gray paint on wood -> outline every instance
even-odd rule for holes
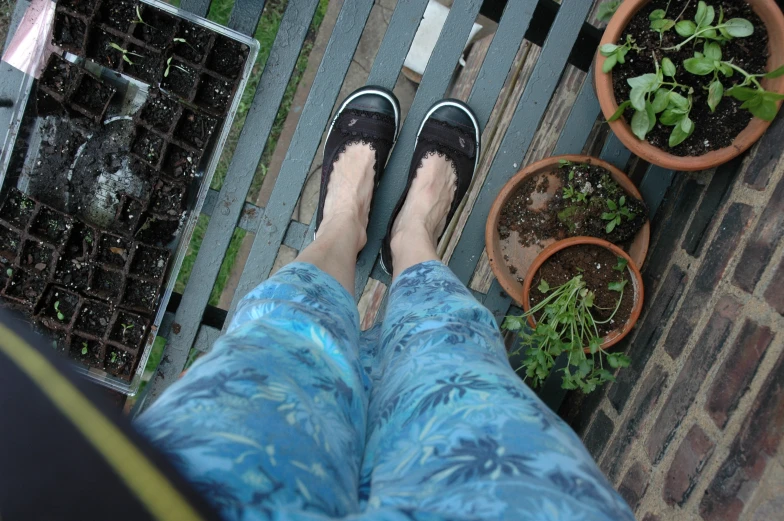
[[[600,154],[600,157],[620,170],[624,171],[631,155],[631,153],[612,132],[610,132]]]
[[[180,4],[180,8],[184,10],[188,11],[199,16],[206,17],[209,11],[211,0],[182,0]]]
[[[485,220],[495,196],[506,181],[517,171],[533,138],[539,123],[555,90],[575,40],[592,4],[581,0],[565,1],[560,8],[524,91],[519,101],[507,131],[495,156],[482,189],[477,198],[449,265],[461,281],[467,284],[482,253]]]
[[[308,231],[309,227],[306,225],[297,221],[291,221],[283,241],[283,244],[296,250],[301,251],[302,245]]]
[[[198,332],[201,319],[233,232],[245,203],[245,198],[264,149],[258,143],[265,143],[270,131],[317,5],[318,0],[298,0],[296,7],[289,6],[286,10],[257,89],[220,193],[216,207],[220,210],[213,214],[206,231],[202,246],[193,268],[190,280],[199,282],[186,285],[175,319],[180,328],[180,333],[170,335],[166,350],[166,363],[161,364],[150,384],[150,402],[178,377],[187,359],[189,350]]]
[[[433,52],[424,72],[422,79],[380,183],[371,214],[367,245],[361,254],[357,265],[355,297],[360,298],[368,277],[371,272],[379,252],[386,228],[394,207],[405,185],[412,152],[415,147],[416,134],[427,111],[435,102],[442,98],[447,88],[482,3],[481,0],[456,0],[451,9]]]
[[[230,319],[239,300],[254,287],[267,278],[277,256],[277,252],[286,232],[293,211],[320,143],[320,138],[330,117],[333,105],[336,99],[373,4],[372,0],[346,0],[340,12],[303,110],[256,235],[244,270],[238,283],[228,315]]]
[[[553,155],[574,154],[580,154],[601,109],[593,85],[593,70],[591,66],[587,73],[581,88],[569,114],[566,124],[556,144]]]
[[[398,0],[381,44],[375,58],[367,80],[367,85],[379,85],[390,89],[394,88],[402,66],[429,0]]]
[[[649,219],[653,219],[666,193],[670,186],[676,172],[655,165],[651,165],[646,172],[639,186],[639,190],[649,209]]]
[[[252,35],[254,34],[262,13],[265,4],[265,0],[235,0],[230,16],[228,26],[237,31],[247,35]]]

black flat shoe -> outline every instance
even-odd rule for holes
[[[419,168],[427,154],[437,153],[450,159],[455,167],[457,178],[454,196],[446,221],[446,225],[439,238],[439,242],[470,187],[478,163],[480,152],[480,129],[476,116],[468,105],[459,100],[451,99],[444,99],[433,105],[426,115],[417,135],[416,144],[405,189],[394,210],[388,225],[387,233],[382,245],[381,266],[387,274],[391,275],[393,271],[391,248],[391,234],[396,219],[404,203]]]
[[[400,109],[398,100],[390,90],[376,86],[366,86],[355,91],[347,97],[338,110],[331,124],[324,147],[321,182],[314,235],[314,240],[323,217],[323,210],[329,182],[335,163],[349,145],[360,143],[368,144],[375,151],[374,180],[374,195],[380,180],[399,131],[400,123]]]

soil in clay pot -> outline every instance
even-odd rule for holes
[[[163,96],[158,90],[154,90],[148,98],[141,110],[140,119],[163,133],[167,133],[176,119],[176,116],[179,110],[179,104],[173,99]]]
[[[122,32],[128,31],[132,22],[136,17],[136,11],[137,3],[129,0],[110,0],[112,1],[103,2],[99,10],[99,20],[109,26]]]
[[[543,210],[533,210],[529,208],[532,194],[547,191],[552,178],[543,174],[528,177],[507,202],[501,212],[498,227],[499,234],[502,240],[507,239],[513,230],[519,233],[521,243],[526,246],[551,238],[559,239],[572,236],[592,236],[601,238],[616,244],[625,244],[632,240],[647,218],[647,208],[643,202],[626,193],[612,178],[608,172],[599,166],[579,163],[563,163],[554,173],[561,187]]]
[[[695,51],[702,52],[704,43],[700,42],[695,46],[690,42],[678,50],[662,50],[678,44],[687,38],[678,34],[675,29],[664,32],[661,41],[658,33],[651,30],[650,14],[657,9],[667,9],[666,19],[694,20],[699,2],[669,2],[665,0],[653,0],[636,13],[623,33],[618,43],[625,42],[628,34],[634,39],[637,46],[645,50],[638,52],[631,50],[627,55],[625,64],[618,64],[612,69],[614,93],[618,104],[629,99],[630,88],[627,79],[655,72],[654,55],[660,64],[663,57],[669,57],[676,66],[675,81],[694,87],[692,108],[689,116],[696,126],[693,134],[680,144],[673,147],[669,147],[669,137],[673,127],[665,126],[658,122],[646,136],[646,140],[652,145],[674,155],[683,156],[697,156],[729,146],[735,138],[750,122],[752,115],[746,109],[739,109],[742,102],[728,96],[722,98],[715,112],[711,112],[707,102],[709,84],[713,81],[713,74],[697,76],[686,71],[683,65],[684,60],[695,56]],[[765,73],[768,56],[768,36],[764,24],[744,0],[716,0],[705,2],[715,8],[714,26],[718,22],[719,8],[722,7],[725,21],[734,18],[746,18],[754,27],[754,33],[748,37],[733,38],[721,46],[722,60],[731,62],[752,74]],[[720,79],[726,89],[743,80],[738,72],[728,79],[721,74]],[[624,116],[629,123],[634,113],[632,108],[625,112]]]
[[[545,298],[546,294],[539,291],[539,286],[543,279],[552,288],[565,284],[577,275],[581,275],[588,289],[594,293],[595,297],[591,312],[594,318],[599,321],[606,320],[613,312],[618,304],[619,292],[608,289],[608,283],[626,281],[618,310],[611,321],[606,324],[597,324],[599,336],[603,336],[623,325],[631,315],[634,305],[634,294],[632,278],[624,262],[619,265],[619,258],[608,249],[594,245],[583,244],[566,248],[554,254],[544,262],[533,278],[529,298],[530,305],[533,307]]]
[[[148,323],[147,319],[133,313],[121,311],[119,312],[110,332],[109,339],[122,344],[133,350],[137,349],[141,344],[145,336]]]
[[[176,26],[176,22],[175,18],[159,10],[145,7],[140,9],[141,21],[137,16],[133,31],[133,36],[141,40],[158,49],[162,50],[168,45],[172,38]]]
[[[16,189],[12,189],[5,201],[0,209],[0,218],[12,225],[20,229],[24,229],[32,216],[35,206],[34,200],[30,199]]]
[[[218,35],[209,57],[207,65],[210,69],[230,78],[234,79],[240,74],[248,53],[248,47],[245,45]]]
[[[210,32],[206,29],[195,25],[183,20],[180,23],[175,37],[176,39],[174,49],[175,54],[195,63],[201,63],[210,40]]]
[[[76,54],[81,54],[84,49],[84,42],[87,29],[86,25],[82,20],[58,10],[55,16],[52,43]]]
[[[103,337],[109,326],[112,316],[112,312],[111,307],[99,301],[91,300],[85,300],[80,309],[74,327],[77,330],[98,337]]]
[[[53,53],[50,57],[46,67],[41,77],[41,83],[55,92],[64,95],[71,86],[76,77],[76,68],[57,54]]]
[[[103,346],[99,341],[91,339],[78,335],[72,335],[70,343],[69,352],[70,357],[86,365],[99,368],[103,368],[103,361],[102,357],[103,351]]]

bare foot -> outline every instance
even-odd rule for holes
[[[434,251],[439,237],[446,225],[446,219],[455,194],[457,177],[452,161],[443,155],[433,153],[426,156],[413,181],[411,188],[392,228],[391,247],[394,259],[400,256],[396,253],[421,245],[423,240]],[[393,261],[397,270],[397,260]]]
[[[342,229],[347,226],[355,226],[359,227],[357,251],[361,250],[367,239],[366,230],[368,223],[370,205],[373,193],[374,177],[375,152],[366,144],[359,143],[350,145],[339,156],[335,164],[329,181],[319,233],[326,228],[333,226],[338,226]]]

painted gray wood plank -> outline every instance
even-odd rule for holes
[[[670,186],[675,175],[675,172],[655,165],[651,165],[646,172],[640,184],[639,189],[643,198],[647,205],[649,210],[649,219],[653,219],[666,193]]]
[[[150,385],[150,402],[156,398],[166,387],[176,380],[186,361],[189,350],[198,332],[201,319],[233,232],[245,203],[245,198],[264,149],[258,143],[265,143],[270,132],[279,106],[295,65],[319,0],[298,0],[296,8],[289,6],[285,12],[268,60],[258,86],[244,126],[240,134],[236,151],[231,162],[216,207],[220,209],[211,217],[203,242],[192,271],[191,280],[199,282],[186,285],[175,319],[176,323],[180,326],[179,333],[170,335],[166,350],[167,363],[160,365]]]
[[[180,4],[180,8],[202,17],[206,17],[209,11],[211,0],[182,0]]]
[[[589,135],[596,119],[601,110],[592,80],[593,72],[592,66],[587,73],[582,86],[569,114],[566,124],[554,148],[553,155],[574,154],[580,154]]]
[[[297,221],[291,221],[283,241],[283,244],[296,250],[301,251],[302,244],[308,231],[309,227],[306,225]]]
[[[601,158],[624,172],[627,164],[632,153],[627,149],[615,135],[613,132],[610,132],[607,138],[600,154]]]
[[[5,129],[9,129],[14,112],[16,109],[16,102],[19,95],[19,91],[25,78],[25,74],[5,62],[0,62],[0,102],[0,128]],[[9,26],[9,30],[5,42],[6,48],[17,28],[26,10],[29,6],[30,2],[26,0],[18,0],[15,5]]]
[[[376,55],[367,80],[367,85],[379,85],[392,90],[395,85],[404,61],[423,16],[428,0],[398,0],[381,44]]]
[[[303,110],[275,184],[236,291],[228,315],[230,319],[240,299],[258,284],[267,278],[272,267],[306,177],[319,146],[321,136],[329,119],[335,101],[373,4],[373,0],[346,0],[340,12]]]
[[[390,216],[397,201],[405,185],[412,152],[415,146],[416,134],[427,111],[435,102],[442,98],[451,80],[455,68],[470,33],[471,28],[482,4],[481,0],[456,0],[451,9],[433,52],[424,72],[422,80],[418,88],[376,194],[374,206],[371,213],[367,244],[360,256],[357,265],[355,297],[359,299],[377,258]]]
[[[258,228],[261,216],[263,215],[264,209],[246,201],[243,206],[239,222],[236,226],[242,229],[254,233]],[[208,192],[201,210],[202,215],[212,216],[218,203],[220,196],[219,192],[211,189]]]
[[[468,283],[482,252],[485,220],[495,196],[503,185],[519,168],[558,82],[583,22],[592,4],[581,0],[570,0],[563,3],[560,7],[530,78],[522,95],[499,149],[492,163],[483,187],[475,203],[449,265],[461,281]]]
[[[265,4],[265,0],[235,0],[229,19],[228,26],[237,31],[250,36],[254,34],[262,13]]]

